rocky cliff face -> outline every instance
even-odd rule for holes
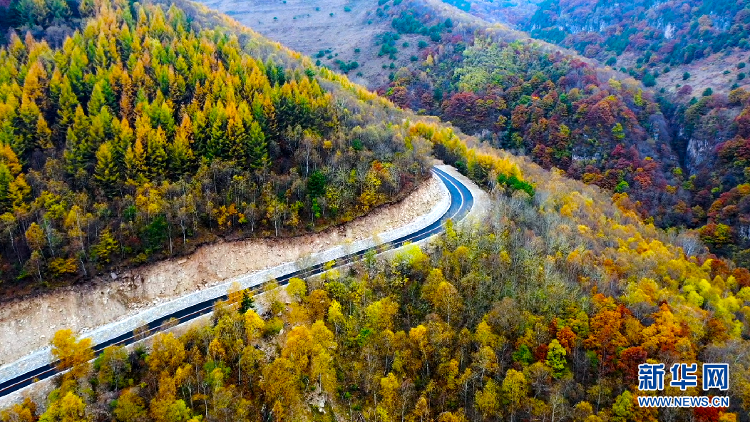
[[[685,163],[689,174],[691,175],[696,174],[701,167],[708,162],[712,161],[714,155],[712,145],[708,140],[695,138],[691,137],[687,142],[686,157]]]
[[[737,134],[734,122],[740,111],[740,107],[723,107],[717,106],[701,116],[688,133],[684,127],[680,127],[680,137],[687,137],[685,155],[685,166],[690,175],[698,173],[702,169],[716,162],[716,149],[720,144],[733,138]]]

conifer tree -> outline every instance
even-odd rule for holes
[[[48,150],[53,149],[52,138],[52,132],[43,116],[41,114],[37,120],[36,129],[36,140],[35,145],[43,149]]]
[[[146,152],[140,139],[136,139],[134,146],[129,146],[124,155],[124,161],[127,177],[129,180],[140,181],[144,174],[145,166],[146,162],[145,157]]]
[[[102,80],[94,85],[88,105],[88,114],[91,116],[99,114],[102,109],[107,105],[107,100],[102,89]]]
[[[79,170],[86,169],[92,152],[89,137],[90,122],[88,118],[84,113],[82,107],[79,105],[76,110],[72,126],[67,129],[66,144],[64,153],[65,165],[66,171],[71,175],[76,176]]]
[[[16,153],[22,157],[36,145],[37,133],[37,123],[42,116],[38,106],[29,97],[25,96],[22,99],[21,106],[18,112],[18,118],[16,122],[16,136],[14,140],[13,147]]]
[[[58,101],[57,113],[58,117],[55,131],[60,142],[64,142],[67,129],[73,124],[79,103],[77,98],[72,89],[69,79],[64,76],[60,85],[59,102]]]
[[[239,309],[239,313],[244,315],[249,310],[254,308],[254,301],[252,297],[247,290],[243,290]]]
[[[112,148],[110,142],[106,142],[101,144],[96,153],[96,163],[94,176],[101,188],[109,198],[110,197],[114,196],[118,189],[117,188],[120,183],[120,175],[112,152]]]
[[[257,122],[253,121],[250,126],[249,134],[246,138],[246,153],[249,167],[254,170],[265,170],[269,164],[269,157],[267,144],[265,136],[260,126]]]
[[[164,177],[167,163],[166,142],[165,134],[160,126],[156,131],[151,131],[148,137],[147,143],[146,162],[146,166],[147,174],[150,180],[154,180]]]
[[[168,154],[168,165],[170,173],[173,177],[178,177],[183,175],[189,171],[193,166],[195,158],[191,145],[192,131],[192,124],[189,117],[186,115],[177,131],[173,142],[169,145],[167,150]]]
[[[228,114],[229,114],[226,131],[226,135],[228,150],[225,158],[236,160],[241,162],[246,160],[246,146],[249,142],[248,135],[242,122],[237,114],[236,109],[232,109],[229,115],[230,110],[228,110]]]
[[[13,181],[13,179],[8,168],[4,163],[0,163],[0,210],[4,211],[7,210],[11,202],[10,199],[10,186]]]
[[[227,118],[225,110],[221,102],[218,102],[214,107],[210,116],[209,115],[210,129],[210,136],[206,150],[206,154],[209,159],[221,157],[228,157],[228,153],[227,124]]]

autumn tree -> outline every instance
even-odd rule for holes
[[[52,350],[52,355],[57,361],[56,367],[60,371],[69,370],[68,375],[74,378],[80,378],[88,373],[89,369],[89,362],[95,357],[92,348],[92,343],[90,338],[82,338],[79,341],[71,329],[64,329],[56,332],[51,342]]]

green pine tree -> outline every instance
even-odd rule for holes
[[[0,211],[7,211],[11,201],[10,196],[10,186],[13,181],[13,178],[8,167],[4,163],[0,163]]]
[[[76,112],[72,126],[67,129],[66,144],[64,153],[65,169],[71,175],[76,175],[78,171],[86,168],[92,155],[91,146],[89,140],[90,123],[88,118],[84,113],[80,105],[76,108]]]
[[[41,113],[37,105],[27,97],[25,95],[22,100],[21,106],[18,112],[18,118],[16,122],[16,135],[12,146],[14,150],[19,157],[25,156],[26,152],[30,151],[34,148],[36,141],[37,124],[41,115]]]
[[[241,314],[245,314],[248,310],[253,309],[254,309],[254,301],[252,297],[248,292],[247,290],[243,290],[242,296],[240,304],[239,311]]]
[[[94,85],[88,105],[88,114],[92,116],[98,114],[107,104],[102,88],[102,82],[100,81]]]
[[[67,77],[64,76],[60,84],[59,99],[57,111],[58,118],[57,120],[56,131],[58,138],[58,140],[63,141],[68,128],[73,123],[79,102],[75,94]]]
[[[195,161],[195,157],[190,144],[190,141],[186,132],[180,128],[177,131],[174,141],[168,147],[168,164],[170,175],[178,177],[183,175],[190,171],[193,166]]]
[[[94,178],[107,196],[111,198],[116,194],[120,175],[112,151],[112,145],[108,142],[102,143],[96,153],[96,165],[94,173]]]
[[[246,157],[246,146],[249,142],[247,133],[246,133],[245,128],[241,120],[236,115],[228,121],[226,132],[227,144],[229,148],[228,153],[224,158],[232,160],[244,161]]]
[[[149,179],[153,180],[155,179],[162,178],[165,174],[167,163],[166,140],[164,131],[159,127],[155,132],[153,131],[149,134],[147,142],[146,169]]]
[[[257,122],[253,121],[250,126],[249,135],[247,138],[246,153],[248,160],[249,167],[254,170],[263,170],[269,166],[269,157],[267,143],[263,132],[260,126]]]
[[[223,157],[228,155],[227,128],[227,119],[223,108],[219,102],[215,108],[219,110],[214,111],[215,116],[212,122],[206,153],[208,159],[219,157]]]

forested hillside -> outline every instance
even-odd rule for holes
[[[362,89],[330,81],[339,77],[301,60],[299,56],[253,34],[200,26],[178,8],[136,7],[130,2],[83,2],[75,6],[53,0],[46,2],[12,1],[11,25],[21,28],[50,25],[77,29],[55,49],[46,41],[49,31],[12,32],[7,45],[0,52],[0,217],[2,232],[0,272],[4,287],[14,287],[14,281],[45,281],[88,276],[111,265],[127,265],[190,251],[195,245],[224,236],[276,236],[312,230],[352,219],[374,207],[402,196],[430,173],[423,145],[406,139],[402,129],[389,123],[397,113]]]
[[[745,212],[731,204],[739,203],[746,179],[741,150],[734,147],[746,139],[742,129],[747,103],[746,51],[740,45],[745,36],[744,3],[719,2],[723,15],[707,10],[707,3],[693,2],[689,13],[671,4],[630,3],[626,14],[617,13],[608,4],[559,3],[566,10],[558,16],[548,10],[558,3],[420,0],[384,1],[370,4],[358,3],[350,15],[333,13],[327,26],[346,28],[345,50],[314,44],[322,22],[320,17],[307,21],[298,14],[306,10],[317,13],[317,5],[300,2],[256,5],[253,11],[261,13],[268,36],[274,37],[276,25],[289,26],[279,39],[296,40],[321,65],[346,74],[373,87],[399,105],[422,114],[437,115],[499,147],[530,156],[542,166],[561,168],[571,177],[606,188],[615,194],[629,196],[643,219],[652,219],[657,226],[699,228],[713,251],[749,266],[750,232]],[[569,51],[492,21],[512,23],[511,15],[521,13],[533,14],[536,9],[538,20],[545,16],[572,27],[590,19],[613,24],[611,36],[627,47],[618,55],[602,47],[592,60],[575,53],[576,45],[550,38]],[[703,46],[703,56],[687,63],[685,53],[697,45]],[[680,34],[668,39],[655,29],[671,26]],[[242,21],[254,25],[255,14],[241,6]],[[594,31],[590,28],[583,32],[571,29],[571,37]],[[220,2],[223,10],[230,10],[234,2]],[[271,19],[277,12],[284,22]],[[634,34],[630,28],[645,29]]]
[[[424,113],[437,115],[497,146],[529,156],[546,168],[556,167],[565,171],[568,176],[603,187],[620,197],[627,195],[643,219],[651,219],[657,226],[698,228],[714,252],[737,259],[743,265],[750,264],[746,250],[750,247],[747,214],[739,204],[746,179],[740,145],[747,136],[744,130],[749,96],[740,87],[728,93],[694,92],[688,79],[673,96],[652,91],[645,83],[620,72],[606,71],[580,59],[530,41],[506,41],[518,38],[512,32],[492,27],[485,30],[476,27],[477,23],[446,10],[438,14],[427,13],[434,7],[429,1],[415,1],[392,4],[388,10],[394,31],[390,38],[412,33],[423,34],[426,38],[419,55],[408,68],[393,69],[390,85],[379,91],[397,104]],[[641,80],[642,74],[632,73]]]
[[[652,2],[639,0],[625,4],[586,0],[540,1],[442,0],[488,22],[501,22],[529,33],[533,38],[550,42],[574,50],[587,57],[642,79],[647,86],[654,86],[675,93],[680,87],[684,73],[692,74],[690,84],[703,90],[708,87],[727,93],[735,86],[746,84],[743,68],[736,65],[747,62],[750,51],[750,9],[746,2],[727,0],[712,1],[704,0]]]
[[[458,229],[451,226],[429,251],[412,246],[388,260],[368,256],[351,268],[308,280],[292,279],[284,291],[270,290],[254,302],[240,291],[230,293],[230,302],[217,305],[210,326],[196,326],[180,337],[158,333],[150,347],[130,351],[111,347],[90,367],[85,341],[76,347],[70,332],[59,332],[53,342],[64,367],[73,367],[59,382],[44,411],[29,402],[3,413],[3,421],[51,421],[73,416],[90,420],[145,421],[363,420],[368,421],[524,421],[549,420],[581,422],[690,420],[697,421],[745,421],[750,404],[750,361],[747,354],[750,304],[750,273],[717,259],[707,259],[697,239],[689,235],[664,232],[641,222],[624,199],[615,204],[600,190],[488,150],[467,150],[462,140],[438,125],[413,124],[410,134],[434,137],[441,155],[468,161],[477,182],[483,162],[496,174],[498,169],[516,166],[537,186],[533,192],[520,192],[486,177],[482,185],[492,191],[494,207],[480,225]],[[658,409],[638,407],[634,396],[648,394],[637,390],[639,363],[647,362],[731,362],[729,392],[732,408]],[[679,388],[667,387],[663,395],[685,395]]]
[[[520,154],[527,154],[545,168],[558,167],[569,175],[618,193],[631,194],[644,218],[652,217],[659,226],[687,225],[683,212],[674,208],[678,202],[688,200],[682,185],[679,163],[672,149],[666,122],[655,99],[634,80],[619,82],[582,61],[524,42],[505,43],[489,33],[452,30],[440,16],[427,22],[418,8],[394,13],[393,26],[398,32],[436,31],[435,43],[426,45],[417,63],[410,69],[402,68],[394,73],[390,87],[381,91],[396,104],[428,114],[439,115],[468,133],[479,135],[492,144]]]
[[[32,38],[12,38],[0,58],[4,147],[0,175],[6,174],[4,229],[10,261],[20,256],[18,270],[47,277],[53,263],[71,260],[76,271],[93,271],[109,249],[111,260],[157,257],[216,234],[291,233],[346,219],[401,193],[426,173],[428,152],[456,167],[491,194],[493,207],[477,225],[449,226],[430,250],[411,245],[387,260],[370,254],[351,267],[306,280],[294,279],[283,290],[270,283],[264,297],[252,299],[249,292],[231,291],[229,302],[217,305],[210,324],[187,329],[185,335],[158,334],[150,344],[131,351],[111,346],[91,364],[90,343],[62,330],[51,342],[63,374],[45,402],[26,401],[0,413],[1,422],[113,421],[123,422],[366,421],[717,421],[747,421],[750,399],[750,272],[709,254],[695,234],[657,228],[641,215],[664,225],[679,225],[680,214],[669,207],[704,182],[683,176],[669,150],[659,103],[636,82],[610,79],[587,64],[531,44],[499,42],[450,19],[396,9],[384,55],[400,33],[419,34],[425,43],[413,69],[395,70],[388,95],[400,104],[441,115],[495,145],[528,154],[550,170],[489,146],[429,118],[417,118],[338,76],[193,3],[143,4],[102,1],[81,12],[83,28],[56,50]],[[638,365],[645,362],[730,362],[730,390],[705,393],[729,395],[731,408],[653,409],[638,407]],[[744,116],[725,112],[738,136],[722,148],[723,170],[739,179],[745,150]],[[667,111],[695,117],[694,131],[708,130],[718,97],[708,95],[687,109]],[[743,207],[727,202],[706,218],[730,218]],[[747,107],[747,94],[737,90],[730,99],[732,109]],[[695,394],[667,386],[662,395]],[[149,251],[153,233],[166,235]]]

